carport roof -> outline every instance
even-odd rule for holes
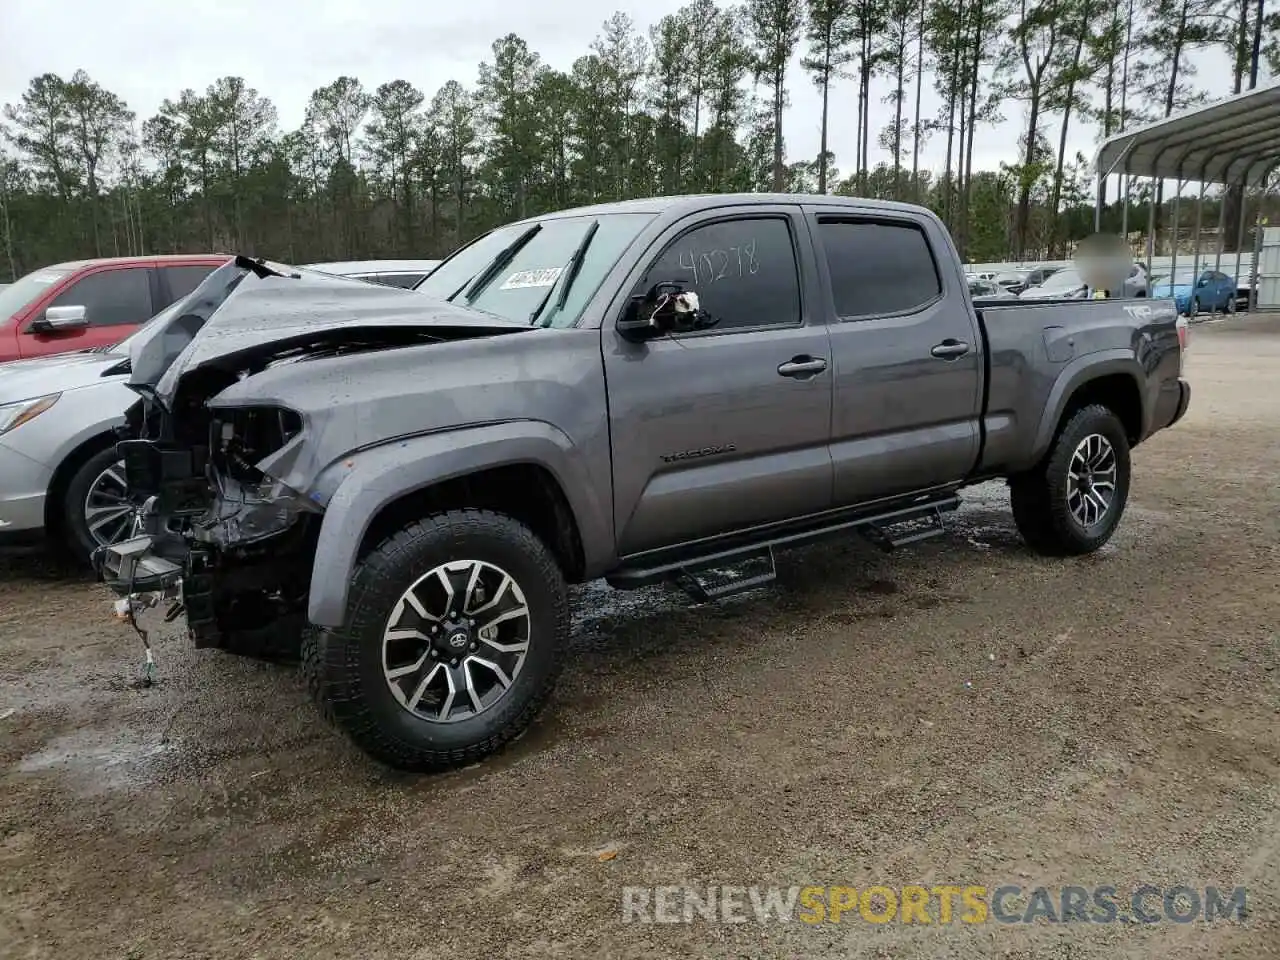
[[[1273,169],[1280,165],[1280,83],[1254,89],[1202,107],[1179,112],[1163,120],[1114,135],[1103,142],[1096,158],[1097,175],[1126,174],[1156,178],[1232,184],[1244,181],[1251,186],[1262,183]]]

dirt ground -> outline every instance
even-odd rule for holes
[[[591,586],[579,597],[575,660],[544,719],[522,741],[482,766],[435,778],[395,776],[373,765],[315,717],[292,671],[191,649],[179,635],[157,635],[158,684],[139,689],[140,643],[110,617],[106,592],[83,579],[67,581],[39,557],[0,560],[0,957],[71,958],[755,957],[1256,958],[1280,955],[1280,319],[1244,318],[1193,328],[1189,373],[1196,393],[1187,419],[1135,451],[1135,480],[1128,514],[1114,541],[1094,557],[1057,562],[1031,556],[1014,535],[1002,486],[973,490],[949,537],[889,557],[855,543],[786,554],[777,586],[720,606],[695,608],[673,591],[616,594]],[[851,914],[841,923],[622,923],[624,885],[942,884],[1247,887],[1247,919],[1189,923],[872,925]]]

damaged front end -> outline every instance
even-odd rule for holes
[[[168,598],[178,602],[169,618],[184,610],[195,646],[220,648],[239,653],[276,655],[294,646],[304,624],[311,565],[322,507],[256,466],[302,436],[301,417],[291,410],[267,407],[209,408],[204,442],[179,446],[157,439],[129,439],[118,444],[131,493],[142,500],[136,537],[102,550],[98,565],[103,579],[128,602],[147,606]]]
[[[530,329],[408,291],[240,257],[213,272],[170,316],[145,328],[130,349],[131,387],[139,395],[117,444],[138,516],[134,538],[99,550],[93,561],[102,579],[123,599],[127,619],[135,607],[173,599],[172,619],[184,608],[195,645],[273,657],[297,652],[326,497],[317,492],[320,474],[358,445],[421,430],[428,416],[420,406],[402,403],[395,378],[378,359],[413,347]],[[450,410],[441,406],[435,416],[448,419]]]

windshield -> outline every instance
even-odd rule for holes
[[[22,277],[11,285],[0,287],[0,320],[11,318],[49,289],[54,284],[74,271],[68,269],[49,268],[33,272]]]
[[[1042,291],[1074,289],[1085,285],[1084,281],[1076,271],[1071,269],[1064,269],[1054,273],[1038,288]]]
[[[1025,282],[1027,278],[1027,274],[1011,273],[1002,273],[997,275],[995,279],[997,283],[1003,285],[1021,283]]]
[[[653,214],[622,213],[597,216],[586,215],[542,220],[500,227],[457,252],[415,287],[416,291],[470,306],[513,322],[530,323],[541,304],[542,310],[536,321],[540,326],[571,327],[607,273],[652,218]],[[518,247],[511,259],[480,289],[471,289],[500,256],[514,246]],[[577,271],[569,270],[570,262],[582,247]],[[593,236],[587,236],[596,223]]]

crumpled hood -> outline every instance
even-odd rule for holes
[[[122,364],[123,356],[97,353],[69,353],[0,363],[0,404],[15,402],[87,386],[101,380],[106,372]],[[123,379],[126,373],[122,371],[118,376]]]
[[[163,402],[172,397],[180,377],[200,366],[215,365],[233,370],[252,359],[327,342],[340,344],[349,331],[353,340],[366,335],[440,331],[443,338],[462,328],[480,335],[528,330],[524,326],[411,291],[279,264],[261,265],[240,256],[214,271],[172,318],[140,333],[130,345],[131,386],[152,387]]]

